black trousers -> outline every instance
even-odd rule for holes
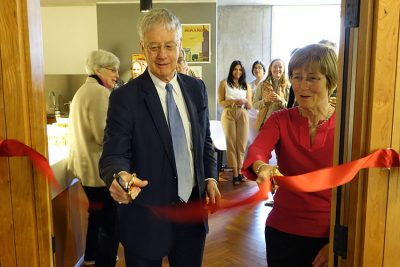
[[[320,249],[329,242],[329,238],[323,238],[305,237],[286,233],[267,226],[265,229],[266,249],[268,267],[311,267],[312,263]]]
[[[119,242],[117,230],[117,216],[116,203],[112,198],[107,187],[83,187],[89,201],[89,206],[88,211],[89,215],[88,220],[88,226],[86,238],[85,257],[84,256],[85,261],[95,261],[97,267],[111,267],[115,266]]]
[[[169,265],[172,267],[201,267],[203,258],[206,235],[205,227],[203,222],[198,222],[196,223],[173,223],[173,245],[172,249],[167,256],[168,256]],[[125,260],[126,262],[126,267],[162,267],[162,259],[156,260],[148,260],[137,256],[134,252],[130,252],[124,249]],[[198,196],[196,196],[197,188],[194,188],[189,201],[198,201]],[[187,205],[183,203],[179,203],[176,205]]]

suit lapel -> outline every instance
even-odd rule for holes
[[[145,102],[153,120],[153,122],[157,130],[169,160],[173,166],[175,166],[175,162],[174,158],[172,141],[170,131],[165,118],[164,111],[163,111],[159,96],[147,70],[143,75],[142,83],[143,82],[142,90],[146,96],[145,97]],[[196,157],[197,159],[199,145],[198,145],[197,141],[200,140],[199,136],[200,132],[197,121],[198,120],[195,105],[192,100],[190,96],[189,90],[191,90],[190,86],[180,78],[180,76],[178,73],[178,82],[181,88],[182,93],[185,100],[190,120],[191,126],[191,130],[192,138],[194,163],[196,163]]]
[[[141,86],[142,90],[145,94],[145,102],[153,120],[154,125],[158,132],[160,139],[162,142],[167,155],[169,160],[174,167],[175,165],[172,142],[170,131],[166,121],[163,109],[160,100],[159,96],[155,87],[147,71],[144,73],[144,77],[142,80],[144,86]]]

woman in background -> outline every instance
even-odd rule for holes
[[[266,69],[265,65],[261,60],[257,60],[253,63],[252,68],[252,73],[255,78],[250,84],[253,97],[255,93],[256,88],[260,82],[264,79],[265,79]],[[253,107],[249,111],[249,144],[251,144],[254,140],[258,132],[258,130],[256,126],[256,119],[258,114],[258,110]]]
[[[238,185],[244,178],[241,171],[244,155],[248,140],[248,131],[249,127],[248,114],[247,110],[252,107],[252,95],[250,86],[246,82],[246,75],[245,70],[242,64],[238,59],[232,62],[230,67],[227,79],[220,82],[218,93],[218,103],[224,108],[221,117],[221,121],[226,139],[227,149],[227,161],[228,165],[233,171],[233,184]]]
[[[256,88],[261,81],[265,78],[266,72],[266,68],[264,62],[260,60],[257,60],[253,63],[252,68],[252,73],[255,78],[254,80],[250,82],[250,84],[253,96],[254,96]]]
[[[129,80],[129,81],[134,79],[141,75],[145,70],[147,66],[147,65],[146,61],[142,60],[133,60],[131,63],[131,77]]]
[[[78,90],[74,96],[70,108],[69,142],[70,150],[68,161],[68,171],[75,177],[79,178],[89,201],[88,214],[89,212],[84,261],[84,265],[90,265],[110,267],[115,266],[118,247],[118,237],[116,231],[116,206],[103,180],[100,178],[98,164],[102,150],[103,138],[110,92],[114,87],[119,77],[119,73],[120,60],[113,54],[103,50],[97,50],[91,52],[86,60],[85,69],[88,75],[86,81]]]
[[[284,109],[273,113],[267,120],[253,143],[250,147],[244,165],[244,172],[247,177],[254,180],[262,187],[265,183],[269,183],[271,178],[281,173],[287,176],[295,176],[332,166],[333,161],[335,126],[335,107],[329,104],[329,98],[337,85],[337,56],[334,50],[329,47],[318,44],[313,44],[297,50],[290,59],[289,66],[289,75],[294,91],[298,106],[290,109]],[[295,192],[280,186],[274,197],[275,203],[267,218],[265,234],[268,267],[323,267],[328,266],[328,247],[330,226],[331,190],[325,190],[317,192]],[[277,167],[269,164],[273,149],[277,155],[279,173]],[[324,178],[315,176],[315,182]]]
[[[256,127],[259,131],[265,121],[273,112],[283,108],[286,108],[289,90],[289,83],[285,76],[285,65],[282,59],[274,59],[270,64],[268,68],[268,73],[267,78],[260,83],[257,87],[253,100],[253,104],[254,108],[258,109],[259,111],[256,121]]]
[[[179,53],[176,70],[180,73],[185,74],[195,78],[199,78],[195,76],[197,75],[189,68],[189,67],[186,60],[186,54],[184,49],[182,47],[179,52]]]

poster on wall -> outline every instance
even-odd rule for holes
[[[211,52],[210,33],[210,24],[182,24],[182,46],[186,53],[186,61],[189,63],[210,63]]]
[[[202,67],[200,66],[190,66],[190,70],[193,71],[193,72],[197,78],[201,79],[203,78],[202,75]]]

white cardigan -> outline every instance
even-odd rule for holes
[[[102,151],[102,146],[110,92],[107,88],[99,84],[94,78],[88,77],[86,81],[78,90],[74,96],[70,107],[69,124],[69,142],[70,149],[67,168],[69,173],[80,179],[83,186],[98,187],[105,187],[106,185],[99,175],[98,164]]]

